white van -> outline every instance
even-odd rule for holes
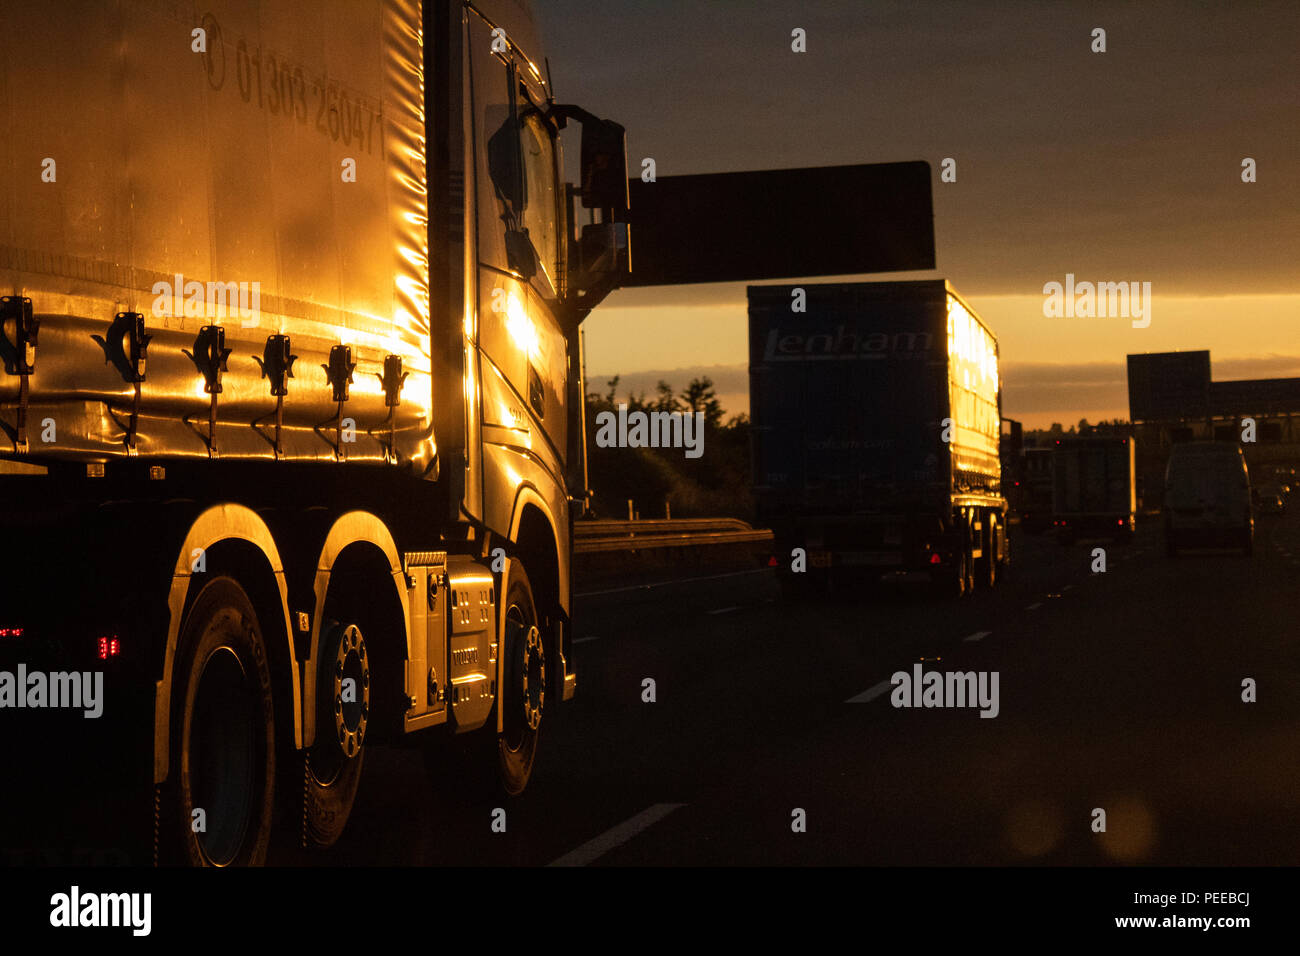
[[[1166,552],[1171,557],[1184,547],[1213,546],[1241,548],[1247,555],[1251,554],[1253,541],[1253,518],[1249,477],[1243,454],[1239,446],[1233,443],[1205,441],[1173,445],[1166,472],[1166,486],[1164,503]]]

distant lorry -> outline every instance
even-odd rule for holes
[[[1004,417],[1001,421],[999,450],[1002,482],[1005,497],[1008,503],[1009,513],[1016,515],[1019,510],[1022,479],[1023,455],[1023,427],[1022,422]]]
[[[840,572],[926,572],[942,590],[958,596],[996,583],[1008,558],[1006,518],[999,454],[1001,399],[997,339],[946,280],[748,287],[751,409],[757,520],[775,531],[775,562],[787,586],[797,589]]]
[[[1053,446],[1032,446],[1024,448],[1022,455],[1020,502],[1021,529],[1029,533],[1040,533],[1051,527],[1053,508]]]
[[[1238,548],[1247,556],[1253,553],[1254,517],[1249,473],[1241,447],[1234,441],[1196,441],[1173,444],[1167,466],[1163,507],[1166,554],[1172,558],[1185,548],[1204,546]]]
[[[1134,440],[1128,437],[1085,436],[1061,438],[1055,441],[1052,454],[1052,477],[1053,525],[1060,541],[1065,545],[1086,537],[1109,537],[1121,542],[1129,541],[1133,534],[1137,501],[1134,462]]]

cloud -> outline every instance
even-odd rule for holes
[[[660,4],[593,4],[588,0],[549,0],[540,12],[557,83],[575,100],[626,125],[631,170],[644,155],[656,158],[659,175],[927,159],[935,172],[933,205],[939,264],[969,294],[1024,294],[1062,275],[1150,280],[1161,293],[1294,293],[1300,256],[1300,207],[1294,201],[1300,154],[1295,148],[1295,38],[1300,29],[1300,6],[1292,2],[1192,4],[1177,0],[1081,5],[1018,0],[996,4],[839,0],[793,5],[783,0],[740,0],[689,5],[689,31]],[[791,55],[792,8],[810,40],[807,55]],[[1090,51],[1090,30],[1104,21],[1111,47],[1101,56]],[[957,182],[938,182],[938,159],[956,158]],[[1257,182],[1241,182],[1242,159],[1258,159]]]
[[[1086,362],[1076,363],[1022,362],[1002,363],[1003,413],[1032,427],[1055,420],[1071,425],[1082,416],[1094,421],[1104,418],[1128,417],[1127,362]],[[620,374],[618,397],[624,398],[630,393],[652,395],[659,380],[667,382],[680,392],[693,378],[709,376],[728,415],[748,412],[748,370],[745,364],[715,364],[640,371],[588,375],[587,391],[604,393],[613,374]],[[1300,376],[1300,355],[1271,354],[1266,356],[1212,359],[1212,377],[1216,381]]]
[[[1072,423],[1082,416],[1094,421],[1100,418],[1128,417],[1127,363],[1121,362],[1060,363],[1036,362],[1004,363],[1002,369],[1004,415],[1035,427],[1043,423],[1047,417]],[[1300,356],[1272,354],[1267,356],[1215,359],[1211,355],[1212,381],[1300,376]]]

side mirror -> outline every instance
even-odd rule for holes
[[[624,126],[609,120],[595,120],[583,120],[581,143],[581,190],[583,207],[611,210],[610,220],[626,222],[629,201],[625,136]]]
[[[575,268],[580,274],[587,276],[613,275],[618,272],[620,256],[625,259],[628,251],[627,226],[623,221],[583,225],[578,243],[571,253],[571,268]]]
[[[626,136],[624,127],[615,122],[602,119],[575,105],[553,104],[547,114],[557,129],[565,129],[569,120],[581,122],[580,187],[566,186],[566,201],[569,230],[566,294],[571,322],[574,329],[591,310],[629,275],[630,259],[628,218],[629,192],[627,177]],[[575,201],[579,197],[583,208],[592,210],[592,222],[579,225],[575,216]]]

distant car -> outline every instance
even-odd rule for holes
[[[1200,546],[1238,547],[1248,555],[1252,553],[1254,524],[1249,476],[1243,454],[1238,444],[1224,442],[1189,442],[1173,445],[1166,471],[1165,512],[1166,553],[1173,557],[1182,548]]]
[[[1276,481],[1266,480],[1255,485],[1253,493],[1255,508],[1259,513],[1282,514],[1285,508],[1286,493],[1285,488],[1281,483]]]

